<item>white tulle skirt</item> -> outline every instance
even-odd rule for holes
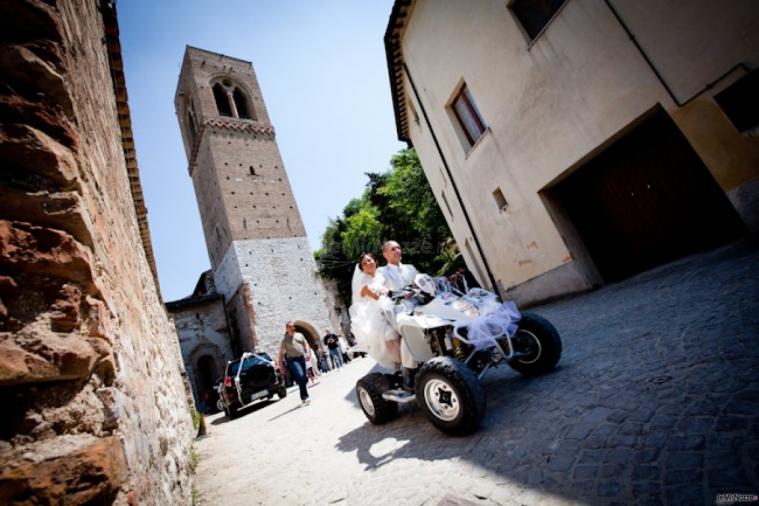
[[[400,361],[399,336],[388,323],[384,317],[378,301],[368,299],[350,307],[350,311],[352,332],[356,338],[360,347],[364,350],[383,367],[390,369],[398,368]]]

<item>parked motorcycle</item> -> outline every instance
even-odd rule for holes
[[[434,426],[449,435],[465,435],[476,431],[486,411],[485,395],[479,381],[489,368],[505,363],[525,376],[534,376],[550,372],[560,360],[562,344],[558,331],[545,318],[533,313],[520,313],[512,302],[501,303],[495,294],[481,289],[472,289],[465,293],[457,292],[443,277],[435,280],[426,275],[416,275],[414,284],[397,293],[390,293],[392,303],[385,307],[385,317],[397,330],[408,349],[419,364],[413,392],[403,391],[401,374],[370,373],[356,383],[357,396],[363,412],[373,424],[382,424],[397,416],[399,404],[415,402]]]

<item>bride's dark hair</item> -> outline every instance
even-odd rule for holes
[[[363,267],[362,262],[363,264],[363,259],[368,256],[372,258],[376,263],[376,259],[372,252],[362,252],[358,259],[358,265],[359,269],[363,272]]]

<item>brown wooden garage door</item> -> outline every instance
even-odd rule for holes
[[[605,280],[614,281],[692,253],[715,247],[735,239],[743,233],[743,225],[733,207],[706,167],[666,112],[661,110],[559,184],[553,192],[574,224]]]

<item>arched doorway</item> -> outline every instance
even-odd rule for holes
[[[214,387],[214,381],[218,378],[220,374],[217,369],[214,357],[208,354],[201,355],[197,361],[196,374],[196,383],[198,390],[197,394],[200,400],[206,405],[213,400],[212,406],[206,406],[206,410],[215,405],[213,385]]]
[[[205,412],[213,412],[215,409],[217,393],[213,388],[216,381],[224,374],[225,364],[225,354],[221,351],[217,345],[207,342],[202,342],[195,347],[190,354],[188,364],[192,376],[191,381],[196,404],[199,409],[205,408]]]
[[[307,322],[299,320],[293,322],[296,328],[296,331],[301,333],[305,337],[309,344],[313,349],[317,350],[321,348],[321,339],[320,335],[318,331],[314,326]]]

